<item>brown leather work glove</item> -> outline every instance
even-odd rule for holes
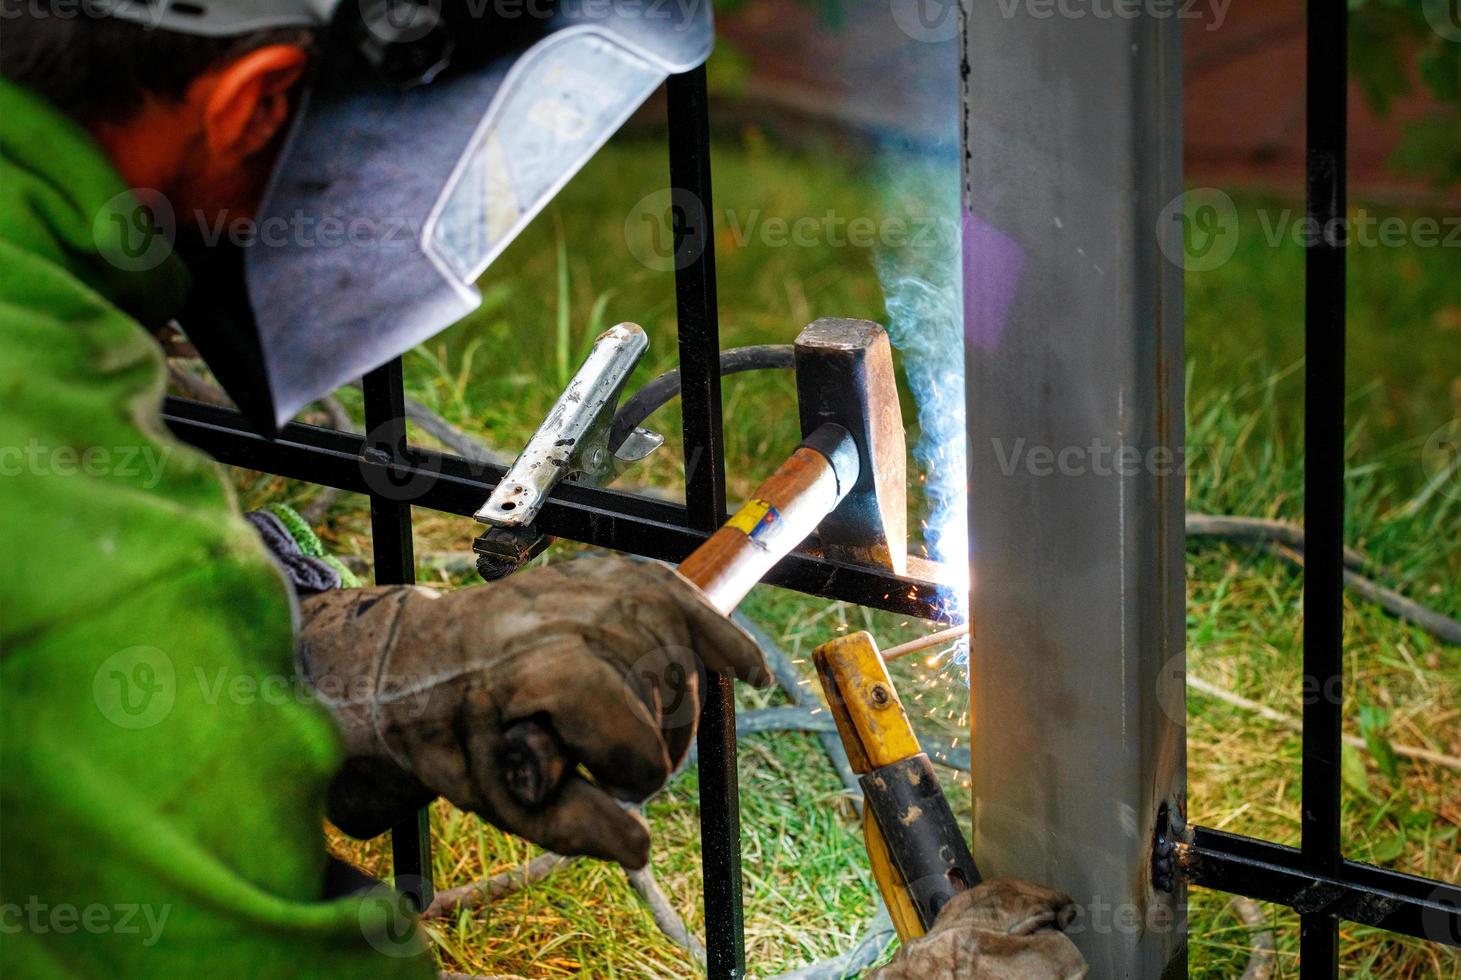
[[[952,898],[940,913],[934,926],[925,936],[905,944],[891,963],[867,976],[867,980],[1078,980],[1087,976],[1088,966],[1074,944],[1061,930],[1070,923],[1075,911],[1071,898],[1038,885],[1012,879],[996,879],[981,884]]]
[[[499,826],[560,854],[586,854],[641,868],[648,860],[648,832],[641,821],[616,801],[641,801],[659,788],[684,760],[693,741],[707,669],[766,685],[772,678],[752,638],[709,605],[703,594],[666,566],[617,558],[588,558],[525,571],[499,582],[445,593],[405,586],[331,591],[305,599],[298,651],[300,672],[333,712],[345,735],[349,760],[331,787],[327,814],[340,829],[359,838],[378,834],[439,794]],[[524,808],[507,789],[502,761],[504,730],[529,718],[554,731],[569,756],[569,773],[543,808]]]

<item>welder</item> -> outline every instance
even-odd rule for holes
[[[619,559],[584,559],[527,571],[499,583],[443,593],[416,587],[347,588],[348,574],[314,554],[288,514],[241,515],[214,462],[170,439],[159,418],[165,371],[156,335],[175,320],[263,431],[339,382],[331,342],[394,353],[446,326],[464,311],[427,297],[386,325],[338,313],[347,303],[396,304],[415,284],[365,275],[343,290],[350,267],[333,268],[338,298],[292,320],[278,308],[319,282],[309,244],[293,240],[280,266],[248,256],[272,289],[260,292],[217,231],[258,218],[271,195],[306,188],[325,196],[352,180],[346,153],[330,174],[290,182],[308,162],[309,126],[297,125],[319,60],[332,58],[328,0],[221,0],[150,4],[120,0],[77,7],[6,6],[0,87],[0,446],[26,450],[3,478],[0,795],[0,909],[36,909],[36,915],[5,916],[0,971],[9,976],[432,976],[432,961],[420,936],[404,947],[365,911],[360,894],[375,883],[326,856],[320,817],[362,838],[381,832],[440,796],[548,849],[644,866],[649,834],[623,802],[644,800],[685,760],[695,728],[631,667],[648,654],[762,684],[770,677],[756,645],[669,568]],[[1035,887],[999,882],[966,893],[888,969],[898,976],[1077,976],[1078,954],[1054,928],[1068,900]],[[543,808],[525,809],[507,792],[499,763],[504,730],[525,717],[550,725],[583,769]],[[392,91],[434,88],[455,39],[404,49],[381,30],[348,35],[367,65],[391,76]],[[161,251],[137,240],[139,201],[171,214],[175,230]],[[374,119],[401,130],[404,171],[422,163],[413,121]],[[456,255],[477,232],[437,206]],[[469,134],[484,114],[479,93],[456,125]],[[408,19],[391,27],[400,38],[437,32]],[[377,175],[358,174],[369,195],[385,194]],[[477,254],[454,272],[465,279],[481,272]],[[311,696],[268,696],[301,684]],[[319,112],[333,94],[312,91]],[[281,374],[281,360],[311,376]],[[124,917],[157,929],[123,928]]]

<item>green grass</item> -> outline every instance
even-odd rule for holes
[[[483,310],[406,359],[408,390],[449,419],[509,452],[528,436],[597,331],[630,318],[648,329],[653,345],[630,388],[675,363],[673,277],[638,264],[626,243],[626,215],[665,180],[663,144],[630,138],[612,142],[499,261],[484,284]],[[1406,593],[1456,617],[1461,612],[1461,501],[1428,483],[1420,448],[1429,434],[1461,412],[1461,281],[1448,249],[1358,249],[1351,259],[1349,542],[1373,555]],[[1253,208],[1284,203],[1240,199],[1246,229],[1233,259],[1216,271],[1188,276],[1189,444],[1203,448],[1188,478],[1191,509],[1293,519],[1301,515],[1301,250],[1265,245]],[[814,739],[801,735],[767,735],[742,743],[741,772],[748,957],[753,975],[764,976],[840,952],[853,941],[874,909],[857,823]],[[778,150],[751,134],[716,146],[716,191],[723,213],[717,243],[723,344],[786,342],[818,315],[882,317],[882,303],[868,248],[742,243],[727,225],[834,212],[875,217],[867,175],[831,152]],[[692,972],[687,957],[660,935],[620,872],[598,862],[580,862],[488,908],[431,928],[446,967],[481,973],[675,977]],[[1299,572],[1258,549],[1191,542],[1188,550],[1190,671],[1289,714],[1299,711]],[[1361,603],[1347,608],[1348,730],[1358,732],[1358,709],[1370,708],[1374,737],[1461,753],[1461,654]],[[1189,727],[1191,813],[1199,823],[1292,843],[1297,837],[1299,756],[1297,736],[1194,692]],[[1387,770],[1358,754],[1348,764],[1344,820],[1352,857],[1449,880],[1461,879],[1461,774],[1420,764]],[[765,373],[729,379],[724,387],[731,496],[743,495],[798,438],[792,378]],[[761,588],[743,607],[802,661],[815,645],[847,629],[868,628],[886,644],[918,634],[924,627],[892,616]],[[701,931],[695,772],[680,776],[648,806],[660,882],[694,930]],[[435,811],[434,877],[440,887],[462,884],[522,861],[533,849],[441,803]],[[1396,977],[1461,976],[1455,953],[1345,925],[1346,975]],[[1218,894],[1192,893],[1192,977],[1238,976],[1247,957],[1247,933]],[[927,727],[956,736],[967,730],[961,679],[901,663],[896,679]],[[680,485],[677,407],[653,417],[668,446],[627,478],[671,490]],[[339,552],[369,554],[364,501],[347,496],[332,508],[322,534]],[[416,514],[417,552],[467,549],[475,530],[462,518]],[[282,497],[302,504],[316,490],[239,472],[246,504]],[[1296,977],[1296,922],[1290,912],[1271,910],[1280,950],[1279,976]],[[382,844],[337,842],[338,847],[378,874],[389,870]],[[747,706],[771,703],[780,696],[741,692]],[[967,815],[967,783],[950,790]]]

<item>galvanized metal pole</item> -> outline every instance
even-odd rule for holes
[[[1091,7],[980,3],[966,6],[964,274],[974,624],[970,669],[976,858],[986,875],[1021,875],[1068,891],[1085,910],[1073,933],[1096,978],[1151,978],[1186,975],[1184,896],[1152,886],[1153,835],[1163,803],[1180,808],[1185,785],[1182,266],[1181,193],[1181,22],[1176,16],[1098,17]]]

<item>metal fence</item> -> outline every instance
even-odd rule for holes
[[[1175,812],[1160,824],[1153,851],[1188,882],[1294,908],[1301,916],[1302,977],[1337,977],[1339,918],[1461,946],[1461,888],[1346,860],[1340,830],[1340,759],[1342,656],[1345,246],[1334,237],[1309,250],[1307,266],[1306,559],[1304,577],[1304,673],[1320,696],[1307,699],[1304,710],[1302,844],[1299,849],[1201,827],[1184,827]],[[685,456],[686,505],[608,489],[563,484],[545,507],[537,524],[547,534],[668,561],[680,561],[724,521],[726,510],[709,138],[704,69],[668,80],[669,174],[676,206],[676,284]],[[410,517],[412,505],[469,517],[502,476],[502,468],[410,446],[406,440],[401,365],[398,359],[364,378],[366,437],[295,423],[272,442],[257,435],[231,410],[169,397],[164,416],[175,434],[225,463],[370,496],[376,582],[412,582],[414,567]],[[745,975],[734,706],[730,680],[720,679],[708,692],[698,736],[701,831],[709,977],[727,978]],[[1343,0],[1311,0],[1308,43],[1308,213],[1322,228],[1338,227],[1345,207],[1346,11]],[[937,621],[943,616],[935,582],[798,554],[781,563],[767,581],[788,588]],[[423,905],[431,899],[426,811],[391,833],[397,881]]]
[[[1343,659],[1346,240],[1343,232],[1346,210],[1347,6],[1344,0],[1309,0],[1307,30],[1307,213],[1313,227],[1325,230],[1307,247],[1305,275],[1305,475],[1303,603],[1303,674],[1301,843],[1299,849],[1200,827],[1170,835],[1158,845],[1175,848],[1177,866],[1188,882],[1294,908],[1300,915],[1300,971],[1305,980],[1337,977],[1340,951],[1338,925],[1340,918],[1454,946],[1461,945],[1461,890],[1457,886],[1346,860],[1341,830],[1341,744]]]

